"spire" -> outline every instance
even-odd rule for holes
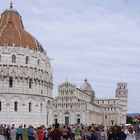
[[[13,3],[11,1],[10,5],[10,9],[13,9]]]
[[[87,82],[87,78],[86,77],[84,81]]]

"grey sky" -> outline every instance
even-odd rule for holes
[[[116,83],[121,81],[121,77],[123,77],[123,81],[128,83],[129,94],[128,105],[128,112],[140,112],[139,104],[140,100],[140,30],[140,0],[67,0],[13,0],[14,8],[19,12],[22,17],[25,29],[35,36],[48,52],[48,54],[52,59],[52,65],[54,77],[54,96],[57,96],[57,86],[67,78],[70,82],[75,83],[78,88],[82,84],[85,76],[94,89],[96,97],[101,98],[111,98],[115,96]],[[2,0],[1,5],[0,12],[2,12],[9,7],[10,0]]]

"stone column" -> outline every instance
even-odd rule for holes
[[[9,117],[10,113],[9,115],[10,112],[9,111],[10,103],[8,103],[6,104],[7,110],[7,114],[6,112],[7,116],[7,124],[11,123],[9,121]]]
[[[86,123],[88,126],[90,122],[89,118],[90,120],[89,115],[89,110],[87,110],[86,113]]]
[[[37,116],[38,112],[39,108],[38,109],[38,104],[36,104],[35,107],[36,107],[35,120],[35,126],[38,127],[38,114]]]
[[[54,118],[52,108],[50,108],[52,107],[48,108],[48,125],[52,125],[54,122]]]
[[[64,124],[64,112],[62,110],[59,114],[59,120],[58,120],[60,124]]]
[[[76,113],[73,111],[71,114],[71,122],[69,123],[73,124],[76,123]]]
[[[25,115],[24,112],[25,108],[24,110],[25,104],[24,102],[22,105],[22,123],[23,127],[25,123],[24,120],[25,116],[23,115]]]

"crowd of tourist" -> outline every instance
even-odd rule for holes
[[[47,127],[49,128],[45,128],[43,125],[37,128],[34,128],[31,124],[27,129],[25,124],[22,128],[22,125],[21,125],[17,128],[15,128],[14,123],[12,126],[8,125],[0,125],[0,140],[77,140],[75,139],[80,140],[136,140],[136,133],[137,135],[135,128],[132,126],[117,126],[107,127],[100,125],[95,125],[93,124],[89,126],[80,124],[81,125],[59,125],[59,123],[57,123],[50,126]]]
[[[137,135],[136,131],[133,126],[126,126],[128,127],[124,126],[113,126],[108,128],[101,125],[97,126],[98,125],[90,125],[92,126],[82,127],[81,134],[80,133],[82,140],[136,140]]]
[[[55,140],[61,140],[59,139],[64,138],[65,140],[72,139],[70,140],[75,140],[75,132],[76,130],[74,125],[61,125],[61,127],[60,128],[59,123],[57,123],[50,126],[47,128],[46,129],[43,125],[39,127],[35,128],[31,125],[30,125],[27,129],[25,124],[23,128],[21,124],[18,128],[15,128],[14,123],[10,128],[10,125],[0,125],[0,140],[50,140],[48,139]]]

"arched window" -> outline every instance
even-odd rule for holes
[[[16,100],[14,103],[14,111],[17,111],[18,109],[18,105]]]
[[[14,55],[12,55],[12,63],[16,63],[16,56]]]
[[[39,58],[37,62],[38,66],[40,65],[40,60]]]
[[[42,114],[42,109],[43,105],[44,104],[40,103],[40,111]]]
[[[32,105],[30,101],[29,103],[29,111],[30,113],[32,109]]]
[[[43,94],[43,90],[41,90],[41,96]]]
[[[2,110],[1,105],[1,100],[0,103],[0,112]]]
[[[13,87],[13,78],[11,77],[9,77],[9,87]]]
[[[32,79],[29,79],[29,88],[33,87],[32,86]]]
[[[25,60],[25,64],[29,64],[29,56],[26,56]]]

